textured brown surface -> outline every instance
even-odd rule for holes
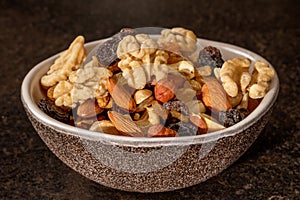
[[[299,75],[300,17],[299,13],[300,7],[298,0],[234,1],[227,3],[223,1],[159,1],[144,1],[137,6],[134,0],[124,1],[56,1],[52,0],[44,2],[28,0],[0,0],[0,53],[1,57],[0,88],[0,107],[1,113],[0,130],[0,199],[269,199],[296,199],[299,194],[299,167],[299,88],[300,84]],[[130,27],[156,26],[165,27],[181,26],[192,29],[200,37],[235,44],[246,48],[260,54],[271,62],[277,70],[281,83],[279,97],[270,121],[257,140],[245,154],[235,163],[219,175],[203,183],[184,189],[171,192],[152,194],[129,193],[107,188],[93,182],[72,170],[63,163],[49,150],[36,133],[27,118],[20,101],[20,87],[23,77],[35,64],[65,48],[78,34],[82,34],[90,41],[109,36],[125,26]]]
[[[197,144],[185,146],[174,145],[165,147],[154,147],[140,148],[121,145],[113,145],[104,143],[100,141],[90,140],[74,136],[62,130],[49,126],[33,116],[26,106],[25,109],[30,120],[42,139],[47,145],[62,161],[75,170],[87,177],[103,185],[114,188],[126,191],[139,192],[154,192],[171,191],[191,186],[204,181],[218,174],[231,164],[244,153],[255,140],[267,122],[271,114],[271,110],[268,112],[252,126],[233,136],[229,137],[225,137],[218,140],[201,144]],[[166,159],[170,159],[167,165],[162,164]],[[160,167],[156,169],[151,167],[158,164]],[[135,162],[138,160],[142,160],[142,162]],[[112,163],[107,161],[112,159]],[[137,166],[139,163],[141,167]]]

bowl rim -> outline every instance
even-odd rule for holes
[[[157,138],[135,137],[119,136],[107,134],[106,133],[94,132],[69,125],[59,121],[55,120],[40,110],[34,101],[31,92],[30,94],[31,80],[39,70],[45,67],[44,65],[50,61],[54,61],[62,52],[60,52],[42,61],[34,66],[26,75],[23,80],[21,87],[21,99],[24,106],[29,112],[32,115],[39,121],[49,126],[54,129],[62,131],[67,134],[72,134],[76,136],[106,143],[121,144],[138,147],[143,146],[143,147],[152,146],[187,145],[194,144],[212,142],[224,137],[233,136],[245,130],[258,121],[261,117],[265,115],[275,102],[277,98],[279,90],[279,79],[276,71],[269,61],[261,56],[253,52],[241,47],[227,43],[216,41],[199,38],[197,38],[197,43],[206,42],[213,46],[220,47],[225,50],[230,50],[231,52],[235,52],[253,60],[262,60],[267,62],[275,71],[275,75],[271,83],[270,89],[257,108],[253,111],[242,121],[232,126],[225,129],[201,135],[176,137],[163,137]],[[85,48],[93,49],[96,45],[109,39],[109,38],[102,39],[86,43]]]

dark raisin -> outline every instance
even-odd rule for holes
[[[225,126],[226,127],[232,126],[233,125],[243,120],[248,115],[248,111],[244,110],[235,109],[231,109],[227,111],[220,111],[219,114],[219,122]]]
[[[135,30],[127,28],[123,28],[119,33],[115,35],[110,39],[105,42],[99,46],[96,52],[96,57],[98,61],[101,65],[108,66],[115,62],[117,59],[117,53],[116,55],[118,45],[121,40],[126,36],[129,35],[133,35],[135,34]]]
[[[136,30],[135,29],[127,28],[122,28],[119,33],[119,35],[121,38],[121,39],[126,36],[129,35],[135,35],[136,34]]]
[[[172,123],[167,125],[166,127],[171,129],[177,131],[179,130],[180,124],[179,122],[175,123]]]
[[[207,46],[199,52],[199,58],[198,62],[199,66],[206,66],[206,65],[210,66],[214,68],[221,68],[224,62],[224,61],[222,58],[222,56],[220,51],[218,48],[211,46]]]
[[[181,121],[177,118],[170,116],[169,116],[166,121],[166,124],[175,124]]]
[[[178,100],[170,100],[172,101],[168,101],[163,104],[163,108],[167,110],[174,110],[183,114],[184,115],[189,115],[189,111],[188,108],[182,101]]]
[[[65,109],[62,108],[55,105],[54,101],[53,101],[49,99],[41,99],[38,104],[38,107],[44,112],[51,117],[57,120],[65,123],[69,123],[70,119],[70,114],[69,110]]]
[[[175,123],[167,125],[167,127],[173,130],[177,131],[179,136],[190,136],[197,135],[198,133],[198,127],[191,123],[182,122],[178,122],[176,123]]]

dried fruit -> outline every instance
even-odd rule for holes
[[[227,111],[223,111],[219,112],[219,119],[220,123],[227,127],[231,126],[241,121],[248,115],[248,111],[244,110],[235,109],[231,109]]]
[[[170,110],[174,110],[181,113],[185,115],[189,115],[189,111],[187,106],[181,101],[179,100],[174,100],[166,102],[163,104],[163,108],[170,111]]]
[[[202,99],[205,105],[213,112],[219,112],[223,110],[227,110],[231,108],[231,106],[227,96],[226,93],[223,88],[216,79],[208,79],[202,87]]]
[[[97,50],[96,55],[97,59],[101,65],[106,66],[112,65],[117,59],[117,50],[119,42],[126,36],[129,35],[133,35],[135,34],[135,30],[127,28],[123,29],[117,34],[112,37],[112,39],[108,40],[100,45]]]
[[[104,109],[100,107],[99,106],[95,99],[89,99],[87,100],[78,106],[77,111],[77,115],[83,118],[87,118],[95,116],[102,112]]]
[[[180,121],[176,123],[172,123],[168,125],[168,129],[169,128],[177,132],[178,132],[179,137],[180,136],[190,136],[197,135],[198,133],[198,127],[195,125],[191,123],[188,123]]]
[[[200,66],[206,66],[206,65],[210,66],[214,68],[221,68],[224,62],[224,61],[222,58],[222,56],[220,51],[218,48],[211,46],[207,46],[199,52],[199,58],[198,62]]]
[[[113,78],[109,78],[107,82],[107,86],[108,90],[114,101],[119,107],[125,110],[130,112],[134,112],[136,109],[136,104],[134,100],[131,96],[129,92],[120,84],[117,84],[115,80]]]
[[[154,93],[156,100],[157,100],[163,103],[168,101],[174,98],[175,94],[174,92],[175,88],[175,85],[173,80],[166,78],[164,78],[157,82],[157,83],[154,88]]]
[[[55,105],[54,101],[53,101],[49,99],[41,99],[38,104],[38,107],[44,112],[51,117],[59,121],[67,123],[69,122],[70,115],[69,110],[62,109],[62,108]]]
[[[151,126],[148,130],[147,136],[150,137],[173,137],[178,136],[178,133],[175,131],[171,129],[167,128],[160,124],[155,125]]]

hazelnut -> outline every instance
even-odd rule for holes
[[[154,88],[154,92],[156,100],[157,100],[163,103],[168,101],[174,98],[175,94],[174,92],[175,88],[175,84],[174,84],[173,80],[166,78],[164,78],[157,82],[157,83]]]

